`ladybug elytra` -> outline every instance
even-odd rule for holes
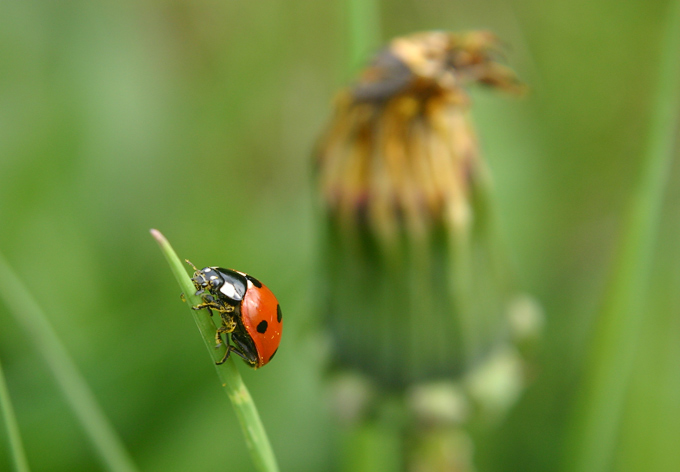
[[[227,360],[232,352],[240,356],[251,367],[256,369],[268,363],[276,354],[280,341],[282,330],[282,314],[279,303],[273,293],[257,279],[242,272],[218,267],[209,267],[199,270],[187,260],[194,270],[192,281],[197,289],[196,294],[204,302],[191,308],[195,310],[207,308],[212,316],[212,309],[220,314],[222,323],[215,335],[216,347],[222,346],[222,335],[225,335],[227,350],[223,358],[216,364],[222,364]]]

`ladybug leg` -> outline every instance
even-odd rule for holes
[[[229,344],[228,343],[227,348],[225,354],[221,360],[216,362],[216,365],[220,365],[226,362],[230,356],[231,352],[234,352],[240,356],[242,356],[233,345]]]
[[[233,332],[237,325],[234,317],[229,314],[234,312],[234,306],[226,305],[219,311],[222,323],[220,327],[217,330],[215,337],[216,345],[216,349],[222,345],[222,341],[221,336],[223,333],[226,334]]]
[[[256,349],[249,337],[245,337],[240,334],[234,333],[231,338],[235,345],[232,348],[233,351],[243,358],[250,367],[256,367],[258,363],[258,358]]]
[[[256,365],[256,361],[254,361],[248,353],[243,351],[244,346],[238,337],[232,334],[231,340],[237,345],[229,344],[228,343],[227,350],[222,360],[216,362],[216,365],[220,365],[224,363],[229,358],[231,353],[233,352],[239,356],[251,366]]]
[[[231,344],[227,344],[227,349],[222,359],[221,360],[216,362],[216,365],[220,365],[226,362],[227,360],[230,356],[231,352],[233,352],[241,357],[245,360],[248,361],[242,352],[240,352],[238,348],[235,346]],[[228,338],[228,333],[227,335],[227,340]]]
[[[218,300],[209,294],[205,294],[203,290],[199,290],[196,295],[201,297],[204,302],[191,308],[195,310],[199,310],[204,308],[213,309],[221,313],[230,313],[234,311],[234,307],[231,305],[221,300]]]
[[[229,333],[233,332],[237,325],[237,324],[233,316],[229,315],[234,311],[232,306],[230,311],[220,311],[220,315],[222,322],[222,326],[219,328],[224,330],[225,333]]]
[[[219,365],[220,365],[227,361],[227,360],[229,357],[233,346],[228,344],[227,347],[224,357],[219,361],[218,361],[214,364]]]
[[[215,338],[215,342],[216,344],[215,349],[219,348],[222,344],[221,334],[220,327],[216,332]],[[209,307],[208,309],[209,313],[212,318],[212,314],[213,316],[212,309],[211,311]]]
[[[220,311],[224,309],[224,306],[210,294],[203,290],[199,290],[194,294],[199,297],[204,301],[202,303],[191,308],[195,310],[199,310],[204,308],[213,309]],[[184,296],[182,293],[182,297],[184,300]]]
[[[216,302],[206,302],[192,307],[193,310],[200,310],[204,308],[213,309],[217,311],[221,311],[225,308],[223,306]]]
[[[222,327],[221,327],[217,329],[215,336],[215,349],[217,349],[221,347],[223,343],[221,336],[222,332]]]
[[[233,332],[236,327],[236,321],[231,316],[227,316],[224,312],[220,312],[222,320],[222,325],[217,329],[215,337],[216,345],[216,349],[222,345],[222,341],[221,334],[227,334]]]
[[[233,345],[228,345],[227,350],[222,360],[216,362],[216,365],[220,365],[227,361],[227,360],[230,356],[231,352],[233,352],[242,358],[249,364],[251,364],[251,362],[246,356],[246,355],[239,351],[237,347]]]

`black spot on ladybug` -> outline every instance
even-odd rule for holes
[[[267,331],[268,325],[267,321],[266,320],[262,320],[257,326],[257,328],[256,328],[259,333],[263,334]]]
[[[252,282],[255,287],[260,288],[262,287],[262,283],[260,281],[249,275],[246,275],[246,278]]]
[[[273,358],[277,352],[278,351],[278,347],[270,357],[268,361],[266,362],[270,362]]]
[[[277,321],[280,323],[282,320],[282,312],[278,303],[277,305]]]

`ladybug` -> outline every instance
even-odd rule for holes
[[[280,342],[282,330],[282,314],[280,306],[274,294],[256,278],[239,271],[217,267],[209,267],[199,270],[187,260],[194,270],[192,281],[197,289],[196,294],[204,302],[191,308],[195,310],[207,308],[212,316],[212,309],[220,314],[222,323],[215,335],[216,347],[221,346],[223,333],[227,342],[227,350],[222,360],[215,363],[223,364],[233,352],[241,357],[250,367],[257,369],[270,362],[276,353]]]

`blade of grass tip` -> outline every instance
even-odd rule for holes
[[[216,365],[217,374],[230,400],[238,418],[245,437],[247,445],[257,469],[262,472],[277,472],[279,469],[267,435],[253,400],[242,379],[231,356],[224,364]],[[168,263],[184,294],[189,307],[203,303],[200,299],[194,295],[195,288],[185,269],[185,265],[180,260],[168,241],[158,230],[152,229],[151,233],[158,243]],[[215,333],[217,328],[207,310],[194,310],[190,310],[213,360],[218,362],[224,356],[225,348],[215,349]]]
[[[116,472],[132,472],[137,470],[123,444],[101,408],[91,390],[67,352],[46,316],[30,292],[17,277],[0,254],[0,299],[4,300],[10,312],[29,335],[36,345],[36,349],[40,352],[61,390],[87,434],[103,464],[110,470]]]
[[[0,410],[4,419],[8,434],[10,451],[16,472],[29,472],[29,468],[22,443],[19,429],[12,405],[8,389],[5,380],[1,362],[0,364]]]
[[[643,318],[643,306],[650,272],[654,246],[667,178],[675,153],[674,145],[680,107],[680,1],[674,0],[669,3],[668,21],[662,45],[659,75],[652,110],[649,138],[639,182],[634,194],[623,236],[621,251],[616,262],[612,283],[605,299],[594,338],[593,351],[589,361],[581,397],[577,399],[575,420],[572,426],[567,447],[569,454],[568,469],[575,471],[603,472],[610,470],[618,436],[618,432]]]

